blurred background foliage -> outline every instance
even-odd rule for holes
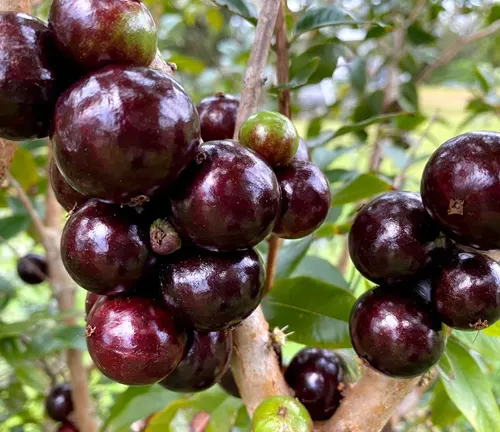
[[[262,305],[272,326],[287,327],[292,332],[285,350],[285,362],[304,344],[341,350],[355,371],[358,366],[350,348],[347,322],[351,303],[370,286],[351,265],[344,245],[353,213],[364,199],[393,188],[418,191],[420,175],[426,160],[436,147],[458,133],[474,129],[498,130],[500,123],[500,50],[500,3],[484,0],[412,0],[340,1],[288,0],[287,26],[290,43],[290,73],[294,120],[302,136],[307,140],[313,160],[326,172],[333,189],[333,204],[327,222],[313,236],[297,241],[287,241],[280,252],[276,285]],[[15,271],[17,258],[29,252],[43,252],[29,218],[14,191],[6,187],[0,191],[0,427],[0,431],[46,431],[54,428],[43,412],[43,399],[51,383],[68,379],[62,352],[69,347],[85,349],[83,326],[84,291],[79,289],[76,315],[81,325],[67,328],[47,285],[27,286],[20,281]],[[179,67],[176,76],[195,101],[219,91],[239,95],[253,37],[259,1],[241,0],[145,0],[158,24],[161,53]],[[452,335],[445,355],[438,368],[439,376],[391,431],[498,431],[500,426],[500,326],[478,334]],[[137,421],[154,414],[147,431],[188,431],[189,422],[200,410],[212,414],[208,431],[249,431],[249,421],[240,400],[228,396],[217,387],[196,395],[176,395],[157,386],[129,388],[110,382],[91,367],[87,358],[92,393],[103,430],[119,431],[140,430]],[[10,171],[27,192],[40,215],[44,216],[44,196],[47,189],[47,141],[22,142]],[[269,59],[262,108],[277,109],[275,55],[272,51]],[[50,1],[34,1],[36,15],[46,20]]]

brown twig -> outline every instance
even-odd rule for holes
[[[266,292],[269,292],[271,290],[275,280],[278,257],[279,250],[282,244],[283,240],[277,237],[273,236],[269,239],[268,245],[269,244],[267,259],[266,272]]]
[[[276,39],[277,69],[277,77],[278,85],[286,85],[289,81],[289,45],[286,28],[286,15],[287,7],[286,0],[281,0],[282,6],[279,8],[275,31]],[[290,90],[282,90],[278,96],[279,112],[287,117],[291,120],[291,95]]]
[[[242,324],[233,331],[235,355],[231,358],[231,368],[241,395],[250,416],[262,401],[272,395],[289,394],[289,390],[283,377],[276,357],[273,352],[269,331],[269,326],[259,306]],[[274,0],[264,0],[256,29],[254,41],[245,77],[237,123],[235,131],[235,139],[237,139],[239,129],[243,121],[257,109],[258,103],[263,85],[263,76],[280,3]]]

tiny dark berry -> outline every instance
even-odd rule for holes
[[[47,277],[48,273],[47,263],[45,257],[35,254],[28,254],[18,260],[17,267],[17,271],[20,278],[26,283],[33,285],[39,284],[45,281]]]
[[[51,389],[45,400],[45,408],[48,415],[55,421],[65,421],[72,412],[73,410],[73,406],[71,388],[69,384],[58,384]]]
[[[218,93],[213,96],[204,99],[196,106],[200,117],[201,136],[204,142],[229,139],[233,139],[239,104],[239,100],[232,96]]]

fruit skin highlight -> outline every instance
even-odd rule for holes
[[[135,0],[53,0],[49,16],[49,24],[59,48],[85,70],[99,69],[111,64],[118,64],[142,66],[148,66],[154,58],[157,50],[156,27],[152,16],[147,8],[141,1]]]
[[[172,185],[186,165],[193,159],[200,141],[199,119],[194,104],[181,86],[165,73],[146,68],[134,67],[111,66],[87,76],[74,85],[60,97],[55,111],[52,138],[52,145],[56,163],[63,176],[72,187],[80,193],[120,204],[136,205],[151,198],[154,194]]]
[[[201,135],[204,142],[229,139],[233,139],[239,105],[239,99],[222,93],[218,93],[213,96],[208,97],[204,99],[196,106],[200,117]]]
[[[462,244],[481,249],[500,249],[500,179],[498,175],[500,171],[500,133],[477,131],[460,135],[447,141],[436,150],[427,163],[422,176],[421,185],[422,200],[426,209],[448,236]]]
[[[168,311],[162,303],[153,299],[137,297],[107,297],[97,303],[88,316],[86,330],[87,346],[91,357],[98,369],[107,377],[117,382],[127,385],[149,385],[160,381],[173,371],[182,359],[187,341],[186,333],[178,327]]]
[[[313,428],[313,423],[311,418],[305,407],[297,400],[288,396],[273,396],[266,399],[259,405],[254,413],[252,420],[252,432],[312,432]]]
[[[445,348],[445,336],[439,315],[423,300],[417,296],[409,296],[404,294],[399,290],[386,287],[377,287],[361,295],[356,301],[352,309],[349,323],[351,340],[353,347],[360,358],[365,360],[371,367],[391,377],[400,378],[411,378],[422,374],[438,362]]]

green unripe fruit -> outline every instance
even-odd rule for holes
[[[273,396],[263,401],[255,411],[252,422],[252,432],[311,432],[313,429],[313,422],[306,408],[297,400],[288,396]]]
[[[299,136],[295,127],[291,121],[286,117],[276,112],[265,111],[261,111],[248,118],[243,124],[239,133],[239,138],[240,144],[250,148],[257,152],[267,163],[273,167],[282,166],[288,164],[296,154],[299,143]]]

